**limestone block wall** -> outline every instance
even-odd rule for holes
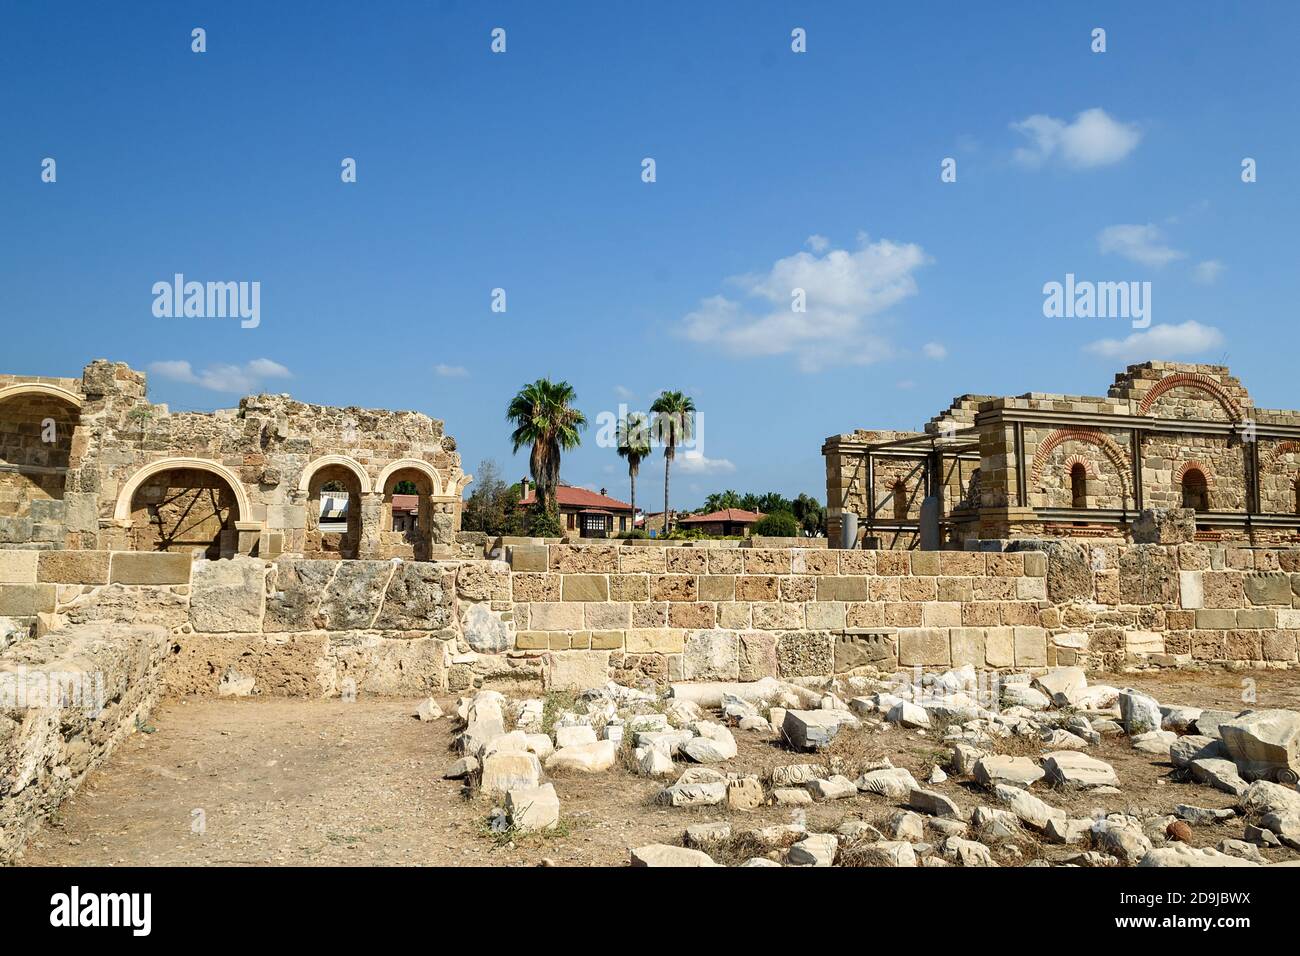
[[[157,626],[100,625],[59,629],[13,645],[0,653],[0,864],[11,862],[39,823],[79,787],[88,772],[102,762],[121,739],[132,733],[156,703],[160,688],[159,671],[168,646],[167,629]]]
[[[12,645],[59,628],[128,622],[162,626],[170,638],[163,678],[170,693],[333,696],[350,694],[415,695],[507,679],[656,681],[808,677],[971,664],[980,669],[1030,669],[1076,664],[1090,668],[1210,664],[1255,667],[1295,667],[1300,626],[1300,550],[1238,548],[1200,542],[1175,545],[1082,544],[1047,540],[1012,543],[1011,550],[919,552],[750,547],[666,547],[617,543],[508,545],[505,559],[434,562],[228,559],[195,561],[183,554],[90,551],[0,552],[0,617]]]
[[[646,677],[660,680],[789,678],[853,672],[861,668],[944,667],[970,663],[979,668],[1018,669],[1077,664],[1096,669],[1130,665],[1185,666],[1201,662],[1256,667],[1295,667],[1300,626],[1300,550],[1235,548],[1199,543],[1174,546],[1041,542],[1016,542],[1008,552],[925,552],[538,545],[509,548],[515,655],[562,661],[579,654],[598,655],[619,679]]]

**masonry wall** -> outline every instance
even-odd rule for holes
[[[11,862],[36,827],[82,784],[86,774],[107,757],[115,745],[134,731],[156,703],[160,690],[159,670],[169,644],[167,630],[158,626],[102,625],[59,629],[15,644],[0,653],[0,864]]]
[[[508,546],[506,561],[401,562],[234,559],[191,562],[190,555],[123,552],[0,552],[0,619],[15,641],[63,627],[125,622],[162,625],[171,641],[163,673],[169,692],[330,696],[348,693],[414,695],[507,678],[589,681],[793,678],[970,664],[982,669],[1031,669],[1076,664],[1090,668],[1211,664],[1253,667],[1295,667],[1300,626],[1300,550],[1234,548],[1205,543],[1137,545],[1018,542],[1007,552],[917,552],[748,547],[672,547],[614,544]]]

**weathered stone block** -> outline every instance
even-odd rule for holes
[[[239,556],[231,559],[196,561],[193,566],[190,600],[190,624],[199,633],[261,632],[266,599],[266,563],[260,559]]]
[[[580,602],[592,602],[605,601],[609,600],[608,581],[606,575],[584,574],[564,574],[562,580],[561,599],[565,601]]]
[[[585,618],[583,606],[579,603],[544,602],[530,604],[530,627],[536,630],[579,630],[583,628]]]
[[[770,676],[775,677],[778,673],[777,644],[776,636],[770,632],[750,631],[743,631],[739,634],[738,649],[738,679],[742,681],[753,681]]]
[[[1015,667],[1042,667],[1047,665],[1047,637],[1045,629],[1040,627],[1018,626],[1014,628],[1015,652]]]
[[[811,602],[805,605],[806,626],[811,630],[842,630],[846,625],[846,605],[841,602]]]
[[[592,603],[584,604],[584,615],[585,627],[595,630],[604,630],[625,629],[631,625],[631,606],[625,602]]]
[[[37,578],[38,552],[25,550],[0,550],[0,584],[36,584]]]
[[[874,634],[843,634],[834,636],[834,664],[835,674],[844,673],[860,667],[871,666],[887,669],[897,664],[897,648],[892,634],[882,632]]]
[[[680,653],[684,650],[685,631],[662,628],[631,628],[626,632],[625,645],[628,653],[652,653],[675,654]]]
[[[271,572],[263,626],[265,632],[276,633],[322,629],[326,623],[318,608],[329,583],[341,562],[304,560],[300,561],[280,561],[275,563]]]
[[[91,550],[40,551],[37,574],[37,579],[44,583],[67,584],[101,585],[109,583],[110,552]]]
[[[949,665],[951,663],[949,633],[948,628],[903,628],[898,632],[899,663],[903,666]]]
[[[189,584],[192,558],[190,553],[144,552],[113,552],[111,560],[110,583],[142,585],[174,585]]]
[[[986,629],[975,627],[954,627],[949,630],[952,661],[952,666],[961,666],[969,663],[977,668],[983,668],[986,663]]]
[[[609,682],[610,652],[593,650],[552,652],[543,668],[544,684],[550,689],[584,690],[603,687]]]
[[[740,679],[739,637],[734,631],[712,630],[693,631],[686,636],[682,658],[683,678],[688,681],[700,681],[713,680],[734,681]]]
[[[778,673],[782,678],[825,675],[831,673],[834,661],[831,635],[826,633],[798,631],[779,635],[777,642]]]
[[[326,620],[328,630],[352,630],[372,627],[381,606],[386,588],[395,570],[395,565],[385,561],[356,560],[339,562],[338,568],[329,584],[321,601],[320,609]]]
[[[698,585],[698,594],[701,601],[717,602],[734,600],[736,595],[736,577],[731,575],[704,575],[699,578]]]

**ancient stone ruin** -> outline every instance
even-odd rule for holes
[[[966,541],[1047,536],[1142,541],[1144,512],[1188,508],[1195,512],[1188,540],[1277,544],[1300,541],[1300,411],[1256,409],[1245,387],[1223,366],[1146,362],[1119,373],[1105,397],[1029,393],[1016,397],[962,395],[918,432],[860,430],[828,438],[821,449],[826,461],[828,533],[838,541],[846,514],[856,515],[859,536],[880,547],[916,547],[921,535],[923,502],[932,499],[934,534],[959,547]]]
[[[1294,775],[1300,716],[1279,707],[1190,708],[1094,677],[1220,667],[1259,675],[1296,668],[1300,615],[1300,550],[1294,504],[1300,422],[1295,413],[1259,412],[1223,368],[1135,365],[1104,399],[961,399],[923,434],[855,433],[826,443],[834,517],[830,539],[660,541],[496,538],[459,532],[460,500],[469,479],[441,422],[416,413],[313,406],[270,394],[246,398],[232,411],[175,414],[146,400],[143,374],[98,360],[78,379],[0,378],[0,859],[14,858],[34,831],[164,698],[417,698],[422,721],[455,720],[458,755],[446,775],[501,799],[489,826],[507,834],[556,829],[563,808],[551,773],[620,773],[655,780],[657,807],[720,807],[751,814],[832,801],[894,801],[895,818],[821,829],[783,823],[740,834],[716,822],[688,828],[683,844],[628,847],[633,865],[710,865],[747,847],[747,865],[989,865],[1064,846],[1073,862],[1217,865],[1300,849]],[[1180,785],[1207,787],[1238,802],[1143,818],[1117,809],[1094,820],[1054,805],[1050,787],[1104,797],[1142,769],[1089,754],[1123,740],[1125,750],[1170,760]],[[921,770],[842,747],[853,736],[949,749],[944,765]],[[1250,822],[1227,847],[1187,846],[1175,824],[1222,826],[1242,813]],[[394,530],[392,497],[406,480],[418,489],[414,523]],[[747,770],[753,740],[791,750],[791,764]],[[928,542],[915,491],[943,502]],[[849,511],[863,516],[861,540],[841,542],[836,524]],[[988,799],[974,802],[948,779],[970,778]]]

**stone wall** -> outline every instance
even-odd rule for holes
[[[156,626],[101,625],[60,629],[17,643],[0,653],[0,864],[11,862],[36,827],[79,787],[87,773],[107,757],[116,743],[136,730],[156,702],[160,688],[159,669],[168,645],[167,629]]]
[[[247,396],[234,408],[207,413],[177,412],[147,400],[146,375],[123,364],[97,360],[86,366],[80,379],[0,376],[0,543],[38,548],[188,550],[216,557],[250,553],[272,558],[284,553],[313,557],[426,559],[454,555],[463,493],[472,478],[462,472],[455,444],[440,421],[416,412],[325,406],[296,401],[284,393]],[[331,481],[349,493],[352,536],[332,535],[318,527],[322,491]],[[398,482],[413,483],[419,498],[418,534],[395,532],[392,526],[391,499]]]
[[[981,669],[1031,669],[1075,664],[1091,668],[1209,664],[1255,667],[1294,667],[1300,630],[1300,550],[1237,548],[1205,543],[1089,546],[1051,540],[1013,543],[1008,551],[917,552],[745,547],[670,547],[627,544],[521,544],[506,546],[506,560],[429,562],[230,559],[192,562],[188,554],[81,551],[0,553],[0,619],[15,640],[69,626],[124,622],[162,625],[171,636],[164,678],[171,693],[334,696],[342,694],[415,695],[508,678],[644,681],[783,678],[969,664]]]

